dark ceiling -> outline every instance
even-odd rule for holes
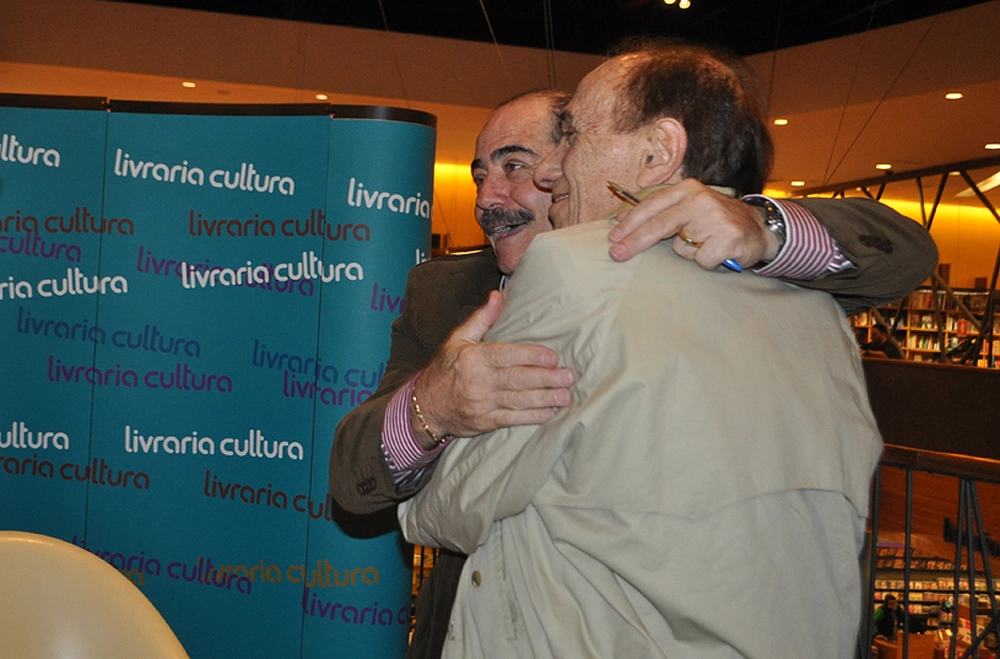
[[[677,3],[668,6],[663,0],[217,0],[119,0],[128,2],[382,30],[387,26],[391,31],[488,42],[493,42],[483,8],[500,44],[600,54],[624,36],[654,33],[725,45],[745,56],[884,27],[979,4],[988,0],[775,0],[692,0],[689,9],[680,9]]]

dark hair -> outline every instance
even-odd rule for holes
[[[880,332],[884,335],[888,336],[888,329],[886,325],[880,322],[873,324],[873,328]]]
[[[560,138],[559,121],[559,116],[570,100],[572,96],[570,93],[553,89],[541,88],[520,93],[502,102],[494,108],[494,113],[514,102],[529,97],[542,97],[548,99],[551,108],[553,125],[552,132],[552,139],[554,143],[558,143]]]
[[[890,594],[888,594],[884,599],[887,604],[890,601],[896,601],[897,599],[894,595]]]
[[[766,111],[759,80],[750,65],[739,56],[717,49],[676,40],[644,37],[623,42],[610,55],[638,54],[637,61],[629,69],[620,89],[620,98],[624,101],[615,121],[615,128],[621,132],[630,132],[664,117],[671,117],[681,122],[688,134],[688,148],[683,162],[684,174],[708,184],[735,188],[738,196],[762,191],[771,167],[773,147],[765,122]]]

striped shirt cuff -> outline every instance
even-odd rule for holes
[[[791,201],[769,198],[782,213],[785,220],[787,236],[785,244],[775,259],[763,267],[753,271],[759,275],[768,277],[803,280],[812,280],[855,267],[843,254],[836,242],[814,216],[802,206]],[[749,195],[749,197],[764,197],[761,195]]]
[[[410,419],[410,403],[415,382],[421,372],[417,372],[394,396],[386,407],[382,429],[382,449],[388,466],[398,487],[404,486],[421,478],[430,467],[444,448],[444,444],[436,446],[428,452],[424,450],[413,435]]]

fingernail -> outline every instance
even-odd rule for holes
[[[609,247],[609,253],[612,259],[616,261],[622,260],[625,254],[624,249],[621,245],[616,244]]]

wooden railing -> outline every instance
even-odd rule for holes
[[[993,657],[1000,628],[994,574],[1000,575],[1000,545],[992,540],[988,530],[1000,528],[1000,372],[968,367],[923,364],[885,360],[865,360],[865,368],[871,403],[886,445],[873,485],[870,543],[862,567],[867,579],[867,600],[859,638],[859,655],[867,659],[887,650],[899,659],[931,657]],[[902,544],[903,587],[898,593],[904,614],[904,630],[911,630],[909,605],[920,598],[911,598],[911,573],[916,550],[948,559],[952,586],[947,596],[952,603],[950,619],[939,629],[933,646],[923,642],[928,639],[903,632],[895,644],[882,644],[878,652],[873,645],[878,540]]]
[[[997,649],[995,641],[1000,623],[991,560],[997,558],[999,546],[991,542],[986,529],[979,493],[980,484],[1000,484],[1000,461],[988,459],[887,445],[874,480],[870,538],[880,538],[882,516],[883,474],[887,468],[901,469],[904,473],[905,487],[903,578],[900,601],[904,616],[903,630],[913,630],[908,606],[911,602],[911,568],[914,562],[914,516],[925,512],[915,508],[914,480],[915,474],[932,474],[957,480],[958,486],[950,499],[957,519],[949,538],[947,522],[943,542],[954,542],[952,603],[949,623],[938,629],[934,644],[921,644],[921,658],[932,659],[925,651],[938,646],[944,657],[977,657],[981,651]],[[861,657],[873,657],[878,646],[871,643],[874,633],[872,615],[876,601],[877,542],[869,542],[867,561],[867,603],[860,633]],[[899,659],[909,659],[913,636],[904,632],[895,644]],[[988,603],[984,610],[978,607],[978,600],[985,595]],[[940,504],[948,505],[947,493],[941,492]],[[940,514],[941,506],[931,506],[936,514]],[[978,619],[983,629],[976,628]],[[979,619],[984,613],[988,620]],[[992,652],[983,656],[995,657]]]

